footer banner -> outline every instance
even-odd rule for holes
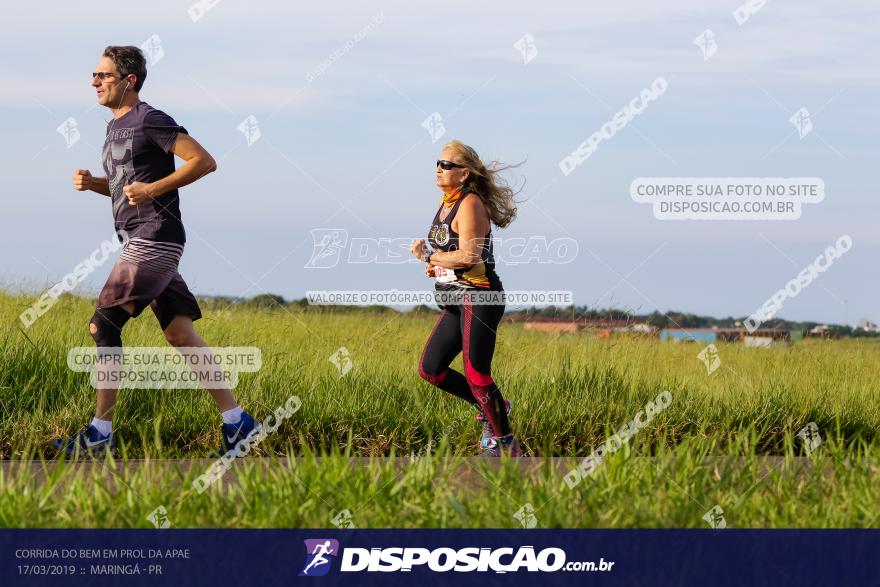
[[[536,529],[525,530],[335,529],[248,530],[216,529],[109,530],[1,529],[2,585],[226,585],[415,585],[521,585],[774,585],[880,585],[880,530],[614,530]]]

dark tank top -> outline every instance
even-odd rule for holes
[[[491,227],[485,238],[480,251],[481,261],[468,269],[441,270],[448,275],[435,279],[435,289],[444,290],[465,288],[498,291],[502,291],[502,285],[500,279],[495,270],[495,262],[492,247]],[[452,229],[452,223],[466,195],[457,200],[446,217],[441,220],[441,214],[446,207],[441,204],[433,220],[428,237],[429,244],[433,249],[445,252],[459,250],[459,234]]]

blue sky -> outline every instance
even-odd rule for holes
[[[429,289],[419,265],[341,265],[324,271],[303,268],[312,253],[311,228],[344,228],[351,237],[424,237],[437,203],[433,163],[446,139],[457,138],[474,146],[485,160],[526,161],[511,177],[525,183],[518,219],[498,237],[575,238],[580,250],[572,264],[498,266],[507,289],[571,290],[577,304],[622,307],[641,312],[677,310],[720,316],[750,314],[841,235],[850,234],[854,248],[779,312],[784,318],[853,323],[863,316],[880,322],[877,292],[878,208],[873,172],[877,162],[878,8],[870,2],[842,2],[823,8],[789,0],[771,0],[740,26],[732,16],[739,2],[625,2],[578,6],[565,2],[446,3],[427,6],[403,2],[348,3],[248,3],[220,0],[195,23],[187,13],[190,2],[158,2],[109,10],[98,4],[16,4],[7,8],[9,27],[0,40],[6,58],[0,70],[3,174],[6,179],[0,238],[4,253],[0,281],[9,289],[39,289],[62,277],[106,238],[112,227],[108,199],[70,189],[71,172],[79,166],[100,173],[99,151],[109,111],[96,106],[88,78],[106,44],[139,44],[157,34],[165,55],[150,68],[141,98],[175,117],[220,160],[218,172],[183,190],[181,207],[189,238],[180,271],[197,295],[252,295],[268,292],[292,298],[320,289]],[[633,178],[650,177],[822,177],[827,188],[824,202],[804,206],[801,219],[790,221],[660,221],[628,195]],[[568,176],[561,175],[558,162],[659,76],[668,80],[668,90]],[[372,27],[310,84],[306,76],[372,22]],[[788,119],[801,107],[811,111],[814,131],[801,139]],[[718,52],[706,61],[692,40],[708,27],[715,34]],[[434,144],[421,122],[434,111],[442,115],[447,134]],[[73,116],[82,139],[69,149],[56,127]],[[257,119],[261,137],[250,147],[237,127],[250,114]],[[529,32],[538,53],[527,65],[513,44]],[[111,268],[106,264],[76,291],[95,293]]]

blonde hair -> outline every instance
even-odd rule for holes
[[[494,160],[487,168],[473,148],[457,140],[452,140],[444,146],[453,151],[456,157],[456,162],[467,167],[470,172],[465,185],[479,197],[488,211],[490,221],[500,228],[504,228],[514,220],[517,212],[515,196],[518,192],[514,190],[500,174],[500,172],[517,167],[522,164],[510,165],[503,165]]]

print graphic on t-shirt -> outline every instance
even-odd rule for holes
[[[132,152],[134,128],[124,128],[112,130],[108,135],[104,145],[103,159],[113,203],[113,212],[116,217],[120,207],[127,203],[127,199],[122,192],[122,188],[132,181],[134,169],[132,157]]]
[[[186,129],[175,122],[173,118],[143,102],[137,102],[130,111],[109,122],[102,152],[102,162],[110,191],[113,215],[116,228],[126,230],[131,236],[159,242],[185,244],[185,234],[180,214],[178,189],[172,189],[138,205],[130,205],[123,191],[124,187],[135,182],[150,184],[168,176],[175,171],[175,165],[173,147],[179,134],[186,134]]]
[[[438,245],[445,246],[449,241],[450,234],[449,233],[449,226],[445,223],[439,225],[433,224],[429,238],[435,240]]]

